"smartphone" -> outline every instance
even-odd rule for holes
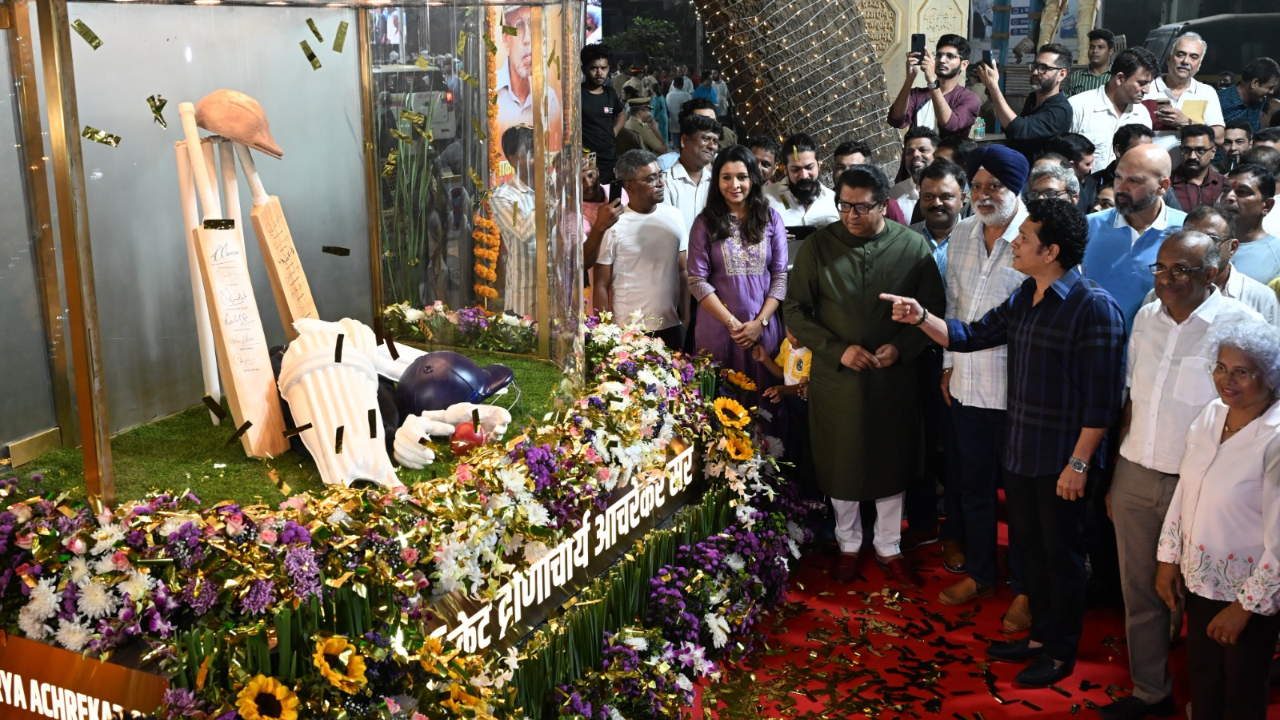
[[[622,196],[623,188],[624,183],[620,180],[615,179],[615,181],[609,185],[608,201],[611,203],[616,200],[620,200]]]
[[[910,52],[915,55],[922,56],[926,50],[926,35],[917,33],[911,35],[911,48]]]
[[[986,65],[990,67],[994,67],[993,60],[992,52],[989,50],[983,50],[981,62]]]

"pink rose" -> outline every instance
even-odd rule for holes
[[[430,585],[429,581],[424,573],[417,573],[416,582],[416,586],[419,591],[426,590]]]
[[[418,551],[412,547],[406,547],[401,551],[400,556],[405,563],[412,565],[418,561],[419,557]]]
[[[26,523],[32,518],[32,511],[29,505],[25,504],[17,504],[9,508],[9,512],[21,523]]]
[[[587,447],[584,454],[589,463],[599,463],[601,460],[599,454],[595,451],[593,447]]]
[[[132,568],[127,554],[122,550],[117,550],[112,556],[112,564],[115,570],[119,572],[124,572]]]
[[[609,468],[605,467],[602,467],[597,470],[596,474],[596,478],[601,481],[607,481],[610,477],[611,473]]]
[[[264,528],[259,535],[260,540],[265,544],[270,545],[274,545],[277,541],[278,537],[276,531]]]
[[[306,507],[306,497],[303,495],[296,495],[289,498],[279,504],[280,510],[291,509],[302,511]]]
[[[227,517],[225,528],[226,532],[229,537],[236,537],[244,531],[246,525],[244,515],[237,513]]]
[[[459,481],[464,482],[471,482],[473,479],[473,468],[468,464],[460,464],[455,468],[455,473]]]
[[[30,533],[18,533],[15,542],[17,546],[25,550],[31,550],[34,542],[34,534]]]
[[[64,543],[68,550],[77,555],[82,555],[86,552],[87,548],[85,541],[80,536],[75,536],[70,538]]]
[[[100,525],[107,525],[112,523],[114,519],[114,514],[111,508],[104,508],[102,512],[96,516],[97,520]]]
[[[385,700],[387,707],[388,711],[392,714],[398,713],[400,711],[400,707],[398,703],[394,701],[394,699],[388,696]]]

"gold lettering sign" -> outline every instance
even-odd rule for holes
[[[863,18],[867,35],[871,41],[878,57],[883,60],[888,49],[894,43],[897,23],[897,12],[893,6],[885,0],[857,0],[857,6]]]
[[[53,717],[76,717],[88,720],[101,720],[133,712],[150,713],[160,706],[169,682],[159,676],[91,658],[54,646],[0,633],[0,720],[23,720]]]

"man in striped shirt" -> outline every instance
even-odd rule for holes
[[[1089,67],[1070,72],[1061,92],[1068,97],[1101,87],[1109,81],[1111,76],[1110,67],[1112,58],[1115,53],[1115,36],[1111,31],[1099,28],[1088,33],[1089,45],[1088,49]]]
[[[504,155],[512,165],[514,173],[510,179],[493,190],[491,201],[494,222],[498,225],[502,251],[503,294],[501,307],[522,316],[535,315],[537,310],[537,290],[535,212],[535,199],[532,184],[533,158],[533,128],[527,125],[514,125],[503,132],[500,144]]]

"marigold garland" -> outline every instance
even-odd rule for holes
[[[486,216],[490,210],[488,202],[482,200],[481,209],[474,216],[475,229],[472,236],[476,242],[474,253],[477,259],[473,269],[478,279],[473,288],[478,298],[481,298],[487,310],[487,300],[498,298],[498,293],[492,285],[497,280],[496,267],[500,242],[500,232],[498,226]]]
[[[487,197],[487,188],[475,188],[481,195],[480,210],[474,215],[475,229],[473,234],[476,244],[474,252],[477,261],[473,269],[479,280],[473,284],[473,290],[487,311],[489,300],[496,300],[500,294],[493,285],[497,279],[496,269],[500,244],[500,233],[496,224],[489,218],[492,214]],[[502,157],[500,148],[497,119],[497,54],[491,51],[485,53],[488,100],[487,124],[488,170],[487,180],[491,186],[500,172]],[[492,6],[486,10],[486,23],[488,31],[496,37],[500,26],[498,8]]]

